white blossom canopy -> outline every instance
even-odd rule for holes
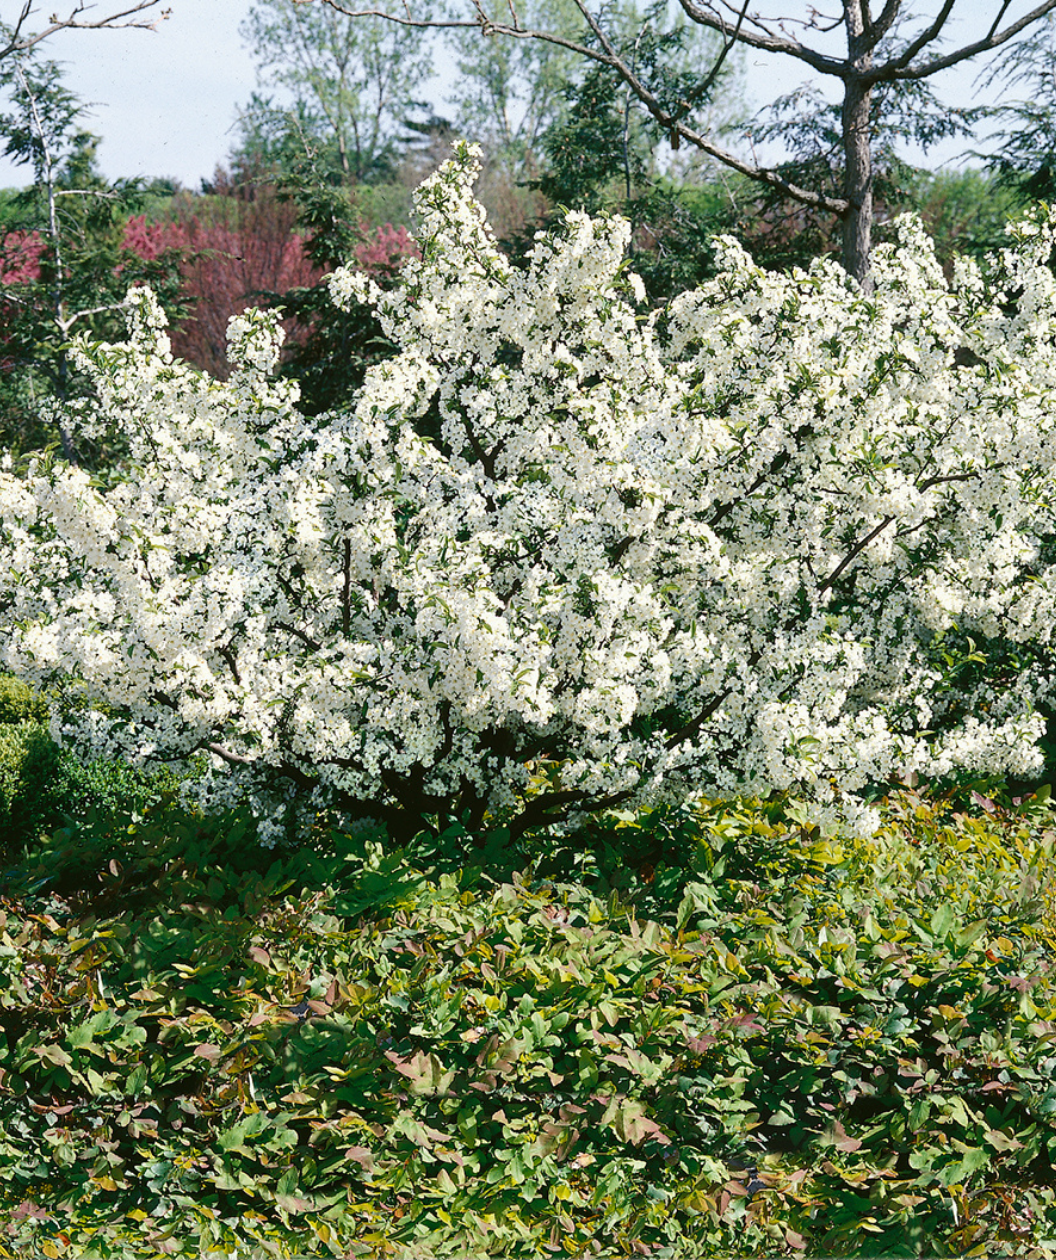
[[[79,351],[97,383],[100,404],[78,422],[117,426],[131,443],[126,474],[106,486],[59,462],[0,478],[0,649],[4,665],[26,677],[78,679],[95,706],[55,714],[52,728],[82,754],[171,761],[207,753],[211,770],[188,787],[205,806],[252,801],[272,841],[289,811],[375,817],[395,827],[449,814],[526,829],[609,805],[797,788],[854,818],[856,793],[909,771],[1028,774],[1040,765],[1037,701],[1053,694],[1056,286],[1047,265],[1054,228],[1041,216],[1018,226],[989,275],[963,261],[948,286],[918,223],[903,221],[899,245],[877,250],[869,296],[832,263],[787,276],[763,274],[730,238],[719,240],[719,277],[647,315],[640,281],[624,264],[629,225],[570,213],[558,234],[539,237],[523,270],[499,253],[471,192],[478,158],[465,146],[417,192],[421,251],[391,294],[344,269],[330,279],[334,301],[371,300],[400,353],[372,370],[352,409],[315,418],[299,413],[295,386],[272,379],[281,335],[272,314],[248,311],[229,328],[234,375],[219,383],[172,359],[159,308],[148,290],[131,291],[129,342]]]

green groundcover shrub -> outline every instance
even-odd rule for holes
[[[48,709],[46,701],[26,684],[8,675],[0,675],[0,725],[18,725],[29,722],[44,724],[48,721]]]
[[[887,804],[884,829],[870,841],[823,837],[794,805],[605,818],[545,857],[496,834],[478,851],[457,833],[390,853],[368,832],[272,862],[245,838],[245,820],[198,821],[163,810],[127,828],[121,859],[91,861],[91,827],[59,830],[4,895],[0,939],[0,1256],[251,1255],[1056,1256],[1056,900],[1052,812],[1037,800],[1004,810],[980,795],[971,811],[904,793]]]

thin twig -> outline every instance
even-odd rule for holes
[[[54,15],[49,18],[49,25],[42,31],[33,35],[21,33],[33,9],[33,0],[25,0],[22,11],[13,28],[6,45],[0,47],[0,61],[10,55],[27,51],[56,32],[67,29],[141,29],[156,30],[158,21],[168,19],[172,10],[165,9],[152,21],[122,21],[156,6],[161,0],[142,0],[126,9],[94,21],[81,21],[78,16],[97,6],[79,0],[69,17],[61,19]]]

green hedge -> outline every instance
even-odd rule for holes
[[[369,837],[334,839],[335,851],[262,861],[241,823],[167,819],[129,828],[125,858],[99,866],[81,888],[50,894],[33,871],[8,907],[0,945],[0,1203],[9,1223],[1,1246],[23,1255],[198,1255],[238,1247],[269,1255],[1056,1256],[1056,907],[1049,808],[949,810],[907,793],[889,804],[885,829],[871,842],[823,838],[796,809],[773,807],[606,819],[557,853],[521,855],[503,871],[504,836],[477,863],[457,834],[389,854]],[[54,843],[88,843],[74,828]]]
[[[167,770],[134,768],[125,763],[100,760],[84,764],[52,742],[48,732],[48,703],[24,683],[8,676],[0,676],[0,845],[16,851],[54,829],[70,822],[106,829],[117,837],[131,820],[152,810],[179,784],[179,775]]]
[[[10,676],[0,674],[0,726],[27,723],[46,724],[49,719],[47,702],[26,684]]]
[[[59,751],[51,740],[46,727],[30,721],[20,725],[0,724],[0,839],[12,844],[18,844],[35,835],[50,817],[59,766]]]

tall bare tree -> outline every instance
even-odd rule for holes
[[[358,180],[368,177],[387,155],[405,117],[422,106],[416,99],[432,68],[422,31],[398,28],[375,19],[352,26],[333,11],[294,0],[256,0],[240,30],[253,51],[262,85],[284,89],[303,107],[317,132],[334,143],[343,175]]]
[[[34,0],[23,0],[20,12],[11,26],[0,21],[0,60],[18,53],[23,53],[57,32],[68,29],[119,29],[131,27],[146,29],[155,29],[158,21],[169,17],[170,10],[163,10],[151,20],[142,20],[137,16],[157,6],[161,0],[139,0],[105,17],[96,17],[91,14],[98,6],[83,0],[78,0],[64,17],[54,13],[50,14],[44,27],[38,31],[31,31],[28,25],[37,7]]]
[[[666,83],[645,80],[627,47],[616,40],[606,18],[582,0],[574,0],[583,20],[583,38],[572,39],[556,31],[528,27],[519,19],[516,0],[465,0],[466,15],[441,18],[417,16],[410,0],[397,10],[359,8],[345,0],[299,0],[300,4],[318,2],[353,19],[382,17],[404,26],[476,29],[483,36],[552,43],[611,69],[679,147],[684,142],[745,175],[778,190],[797,203],[838,216],[843,226],[842,262],[847,272],[868,285],[873,223],[873,99],[877,92],[903,84],[923,83],[946,69],[1003,46],[1056,8],[1056,0],[1046,0],[1015,17],[1016,0],[943,0],[936,16],[914,23],[904,0],[886,0],[875,17],[869,0],[843,0],[840,10],[827,17],[808,4],[803,19],[780,18],[749,11],[750,0],[677,0],[689,20],[721,36],[720,52],[687,90],[672,95]],[[801,185],[780,170],[743,158],[693,122],[708,98],[727,56],[737,46],[788,56],[839,84],[843,185],[842,196]],[[939,49],[954,12],[989,23],[978,37],[949,52]],[[842,48],[832,52],[834,35],[842,30]]]

